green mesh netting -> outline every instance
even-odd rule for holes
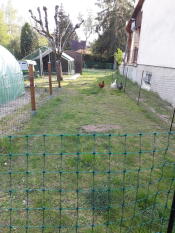
[[[31,135],[0,137],[0,232],[7,233],[102,233],[171,233],[175,231],[167,231],[173,195],[175,188],[175,164],[174,160],[175,152],[175,132],[167,132],[159,133],[155,132],[151,133],[127,134],[77,134],[72,135],[68,134],[56,135]]]
[[[10,102],[8,101],[14,100],[18,97],[24,94],[24,82],[21,70],[20,71],[20,67],[17,61],[13,55],[6,49],[4,47],[0,46],[0,104],[4,104]]]

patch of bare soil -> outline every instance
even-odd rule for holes
[[[81,131],[82,130],[89,133],[97,132],[101,133],[99,132],[106,132],[117,129],[121,129],[122,128],[118,125],[106,124],[100,124],[98,125],[86,125],[81,127]]]

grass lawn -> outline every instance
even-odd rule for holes
[[[114,133],[126,133],[158,131],[169,130],[169,125],[160,120],[154,112],[148,111],[143,107],[137,105],[135,100],[127,97],[129,96],[121,91],[111,90],[109,87],[112,79],[111,72],[106,73],[102,71],[87,72],[87,70],[82,77],[72,81],[67,80],[62,83],[63,88],[59,91],[60,93],[57,98],[54,98],[39,109],[37,114],[27,126],[24,130],[25,133],[33,134],[48,133],[76,133],[80,132],[80,127],[86,125],[93,124],[114,124],[118,125],[120,129],[111,131]],[[165,103],[158,98],[154,101],[152,101],[154,94],[149,93],[151,105],[155,103],[159,108],[161,107],[160,103]],[[105,80],[106,85],[104,89],[100,89],[97,82]],[[136,86],[132,86],[131,89],[136,94],[135,99],[137,96],[137,91]],[[130,91],[131,82],[127,82],[127,90]],[[167,113],[167,110],[164,106],[163,110]],[[172,114],[169,110],[169,116]]]
[[[166,232],[175,180],[174,165],[174,134],[160,133],[169,129],[169,123],[158,116],[171,116],[171,109],[153,93],[142,92],[142,103],[139,107],[135,101],[138,87],[128,81],[126,94],[121,91],[110,89],[110,83],[115,78],[110,71],[86,70],[81,77],[74,81],[70,80],[64,81],[57,97],[53,97],[44,105],[39,108],[36,114],[25,127],[21,133],[25,136],[17,136],[2,138],[0,142],[0,215],[0,232],[11,232],[20,233],[25,232],[30,233],[77,232],[81,233],[130,232],[137,233]],[[87,129],[100,129],[112,125],[116,128],[110,129],[101,134],[95,130],[90,133],[82,127],[92,125]],[[105,80],[105,89],[99,89],[98,82]],[[157,114],[149,108],[156,109]],[[155,104],[159,102],[159,107]],[[123,78],[118,75],[119,79]]]
[[[45,88],[48,87],[49,83],[49,81],[48,76],[42,76],[44,77],[38,76],[40,77],[36,77],[35,80],[35,84],[37,87],[41,87]],[[57,79],[55,75],[53,76],[52,77],[52,85],[53,87],[57,87],[58,86],[57,81]],[[72,75],[63,75],[64,80],[65,79],[68,79],[72,77]],[[25,81],[25,85],[29,86],[30,84],[29,79],[28,81],[29,77],[28,77]]]

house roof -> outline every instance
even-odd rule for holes
[[[45,47],[42,47],[36,50],[31,54],[22,59],[23,60],[39,60],[41,55],[42,57],[42,58],[46,56],[52,52],[52,49],[48,47],[44,46]],[[74,61],[74,58],[73,58],[65,53],[63,51],[62,56],[62,58],[68,61]]]
[[[67,54],[63,52],[62,55],[63,58],[65,58],[65,60],[70,61],[74,61],[74,58],[73,58]]]
[[[131,28],[132,20],[134,17],[134,20],[142,8],[143,4],[145,0],[139,0],[136,6],[130,19],[127,23],[126,27],[126,31],[129,32],[131,32]]]

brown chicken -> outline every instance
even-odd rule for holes
[[[100,88],[104,88],[105,84],[103,80],[102,82],[101,82],[98,84]]]

